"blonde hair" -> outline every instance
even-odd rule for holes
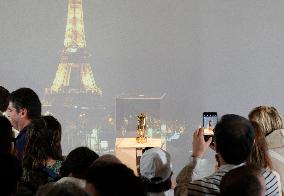
[[[283,128],[283,124],[282,119],[279,112],[278,112],[276,108],[267,106],[258,106],[251,111],[248,116],[250,120],[250,121],[258,123],[265,136],[266,136],[274,131],[274,130],[281,129]]]

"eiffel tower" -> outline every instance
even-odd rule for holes
[[[83,15],[82,0],[68,0],[68,10],[64,43],[64,47],[61,53],[60,60],[52,85],[48,88],[45,89],[44,97],[42,102],[44,107],[45,114],[52,114],[60,119],[63,126],[63,136],[65,139],[63,145],[67,151],[71,150],[78,146],[87,145],[88,147],[87,135],[97,130],[98,122],[103,118],[101,114],[104,112],[102,101],[102,90],[97,85],[95,81],[93,72],[90,63],[90,54],[86,48],[86,41],[84,29]],[[91,142],[98,146],[98,137],[95,142],[93,139]],[[97,138],[97,131],[95,135]],[[95,119],[90,119],[91,117]]]
[[[79,93],[89,93],[98,95],[102,95],[102,91],[96,84],[90,63],[89,62],[90,55],[86,48],[86,41],[84,29],[83,15],[82,0],[68,0],[68,9],[67,20],[64,43],[64,48],[61,53],[61,56],[57,71],[53,82],[51,86],[47,91],[51,94],[62,93],[70,93],[74,92]]]

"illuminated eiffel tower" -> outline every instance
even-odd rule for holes
[[[89,60],[90,55],[86,49],[86,42],[84,28],[83,13],[82,4],[82,0],[68,0],[68,11],[66,27],[64,43],[64,48],[61,54],[61,56],[57,71],[53,82],[49,91],[50,94],[59,93],[89,93],[98,95],[102,95],[102,91],[96,84],[92,70]]]
[[[96,135],[95,139],[91,139],[92,146],[98,146],[97,129],[99,123],[104,116],[104,102],[102,95],[102,91],[96,84],[90,62],[90,54],[86,48],[86,41],[84,29],[83,15],[82,0],[68,0],[68,10],[64,43],[64,47],[61,53],[60,60],[53,83],[50,87],[45,89],[44,97],[42,102],[44,109],[44,114],[51,114],[60,119],[63,126],[63,136],[65,139],[62,144],[67,151],[73,149],[77,146],[85,146],[90,143],[87,135]]]

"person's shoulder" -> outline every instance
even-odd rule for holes
[[[280,180],[279,174],[275,171],[268,168],[264,169],[263,168],[262,175],[264,177],[266,189],[266,194],[264,195],[273,195],[278,192],[279,194],[279,178]]]
[[[62,163],[64,161],[60,160],[56,160],[54,164],[46,166],[49,170],[50,169],[56,173],[59,173],[60,167],[61,169]]]
[[[223,176],[232,168],[228,166],[223,166],[225,167],[222,167],[216,171],[211,175],[201,179],[194,181],[190,182],[188,187],[190,195],[200,195],[198,194],[205,195],[209,194],[212,195],[218,195],[220,192],[220,184]]]
[[[284,148],[284,142],[283,144],[284,136],[284,129],[277,129],[279,130],[275,130],[264,138],[266,139],[269,149],[271,149],[275,150],[280,148]]]
[[[56,160],[55,165],[61,167],[61,166],[63,162],[63,160]]]
[[[189,195],[206,195],[208,194],[213,195],[217,195],[220,193],[220,189],[219,188],[223,174],[220,174],[220,172],[216,172],[210,176],[194,181],[190,182],[188,187],[189,193]]]
[[[28,136],[28,131],[27,127],[25,127],[21,130],[20,131],[16,139],[16,140],[20,141],[18,140],[26,140]]]
[[[266,178],[270,177],[271,175],[271,177],[275,176],[274,170],[273,170],[269,168],[265,168],[264,170],[263,168],[261,172],[263,177]]]

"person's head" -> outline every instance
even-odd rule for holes
[[[41,115],[41,103],[38,96],[32,89],[28,88],[21,88],[12,92],[9,97],[9,103],[7,111],[7,115],[10,120],[13,127],[19,131],[30,123],[31,120],[34,119],[39,118]]]
[[[78,147],[70,152],[67,156],[60,169],[60,175],[63,177],[72,176],[76,178],[78,178],[85,179],[87,172],[88,169],[91,165],[99,156],[99,155],[87,147]]]
[[[10,122],[6,117],[2,116],[0,116],[0,152],[5,153],[11,153],[12,151],[12,147],[13,137],[12,126]]]
[[[276,108],[267,106],[259,106],[250,111],[250,112],[248,116],[251,122],[252,121],[257,122],[260,126],[260,127],[264,134],[266,136],[271,133],[275,130],[284,128],[283,126],[283,122],[280,114],[277,110]]]
[[[28,140],[26,148],[24,154],[24,166],[28,168],[34,168],[32,169],[38,168],[42,166],[45,166],[46,162],[49,158],[56,160],[61,157],[59,153],[56,153],[57,157],[52,157],[54,156],[54,152],[57,150],[57,146],[52,146],[54,139],[54,130],[50,130],[47,126],[47,125],[46,121],[42,118],[38,118],[40,119],[35,119],[31,121],[30,125],[28,127]]]
[[[10,94],[8,90],[2,86],[0,86],[0,110],[1,112],[5,112],[8,106],[9,102],[9,96]]]
[[[160,148],[152,148],[150,149],[145,151],[142,155],[140,161],[140,172],[142,180],[146,186],[147,192],[161,192],[169,190],[171,187],[172,166],[171,162],[171,158],[169,153],[165,151]]]
[[[242,163],[246,161],[248,157],[251,152],[255,136],[254,129],[252,125],[249,120],[245,118],[238,115],[232,114],[227,114],[222,117],[220,121],[216,125],[214,131],[214,135],[216,148],[216,152],[220,154],[223,160],[228,164],[232,164],[237,165]]]
[[[18,188],[17,188],[21,178],[22,174],[22,168],[20,163],[18,159],[14,156],[8,153],[1,153],[0,156],[0,167],[2,170],[0,173],[1,195],[12,195],[16,193]]]
[[[63,159],[62,155],[61,140],[62,130],[60,122],[54,117],[50,115],[46,115],[48,116],[42,116],[42,117],[46,124],[47,130],[48,131],[50,132],[50,135],[52,135],[52,140],[50,145],[51,147],[51,154],[50,156],[54,159]]]
[[[61,195],[68,196],[88,196],[88,195],[84,190],[73,183],[69,182],[66,182],[62,183],[49,183],[40,187],[37,192],[36,195],[37,196],[63,196]]]
[[[129,168],[123,164],[109,164],[105,165],[92,165],[89,169],[86,179],[87,180],[86,191],[92,196],[110,196],[114,195],[133,196],[133,195],[138,196],[145,196],[145,193],[143,185],[139,177],[135,176],[134,172]]]
[[[97,158],[92,164],[93,165],[101,165],[114,164],[118,164],[122,162],[115,156],[110,154],[106,154],[104,155],[103,155]]]
[[[250,155],[247,162],[248,164],[253,165],[258,168],[272,168],[272,163],[269,154],[268,150],[268,146],[264,135],[258,123],[254,122],[251,122],[254,128],[255,132],[255,139],[251,154]]]
[[[265,185],[264,178],[261,173],[261,170],[258,170],[258,169],[251,166],[242,166],[235,169],[231,170],[227,173],[225,175],[222,179],[220,186],[220,195],[223,196],[248,196],[252,195],[257,196],[264,196],[265,194]]]

